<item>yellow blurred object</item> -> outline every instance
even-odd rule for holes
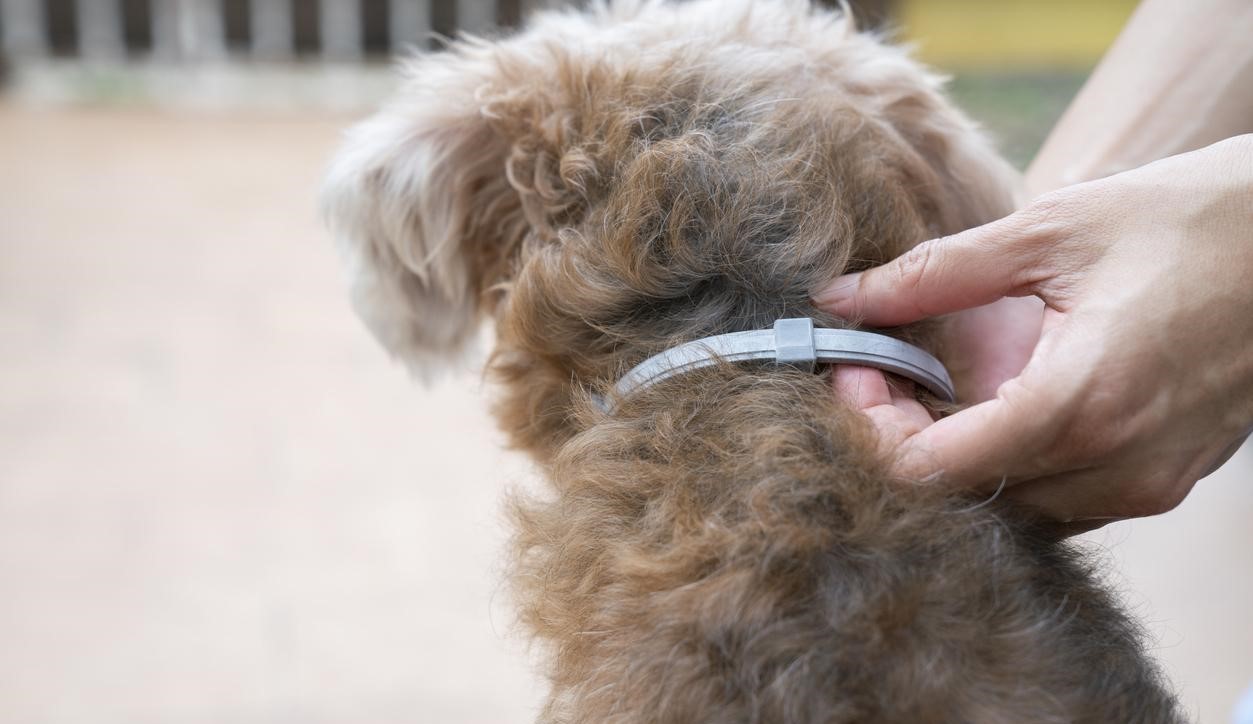
[[[898,17],[904,39],[916,44],[919,56],[925,61],[942,67],[959,68],[1003,68],[1009,70],[1048,68],[1086,69],[1094,66],[1116,37],[1138,4],[1132,0],[900,0]]]

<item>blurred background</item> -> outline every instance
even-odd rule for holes
[[[425,389],[390,362],[350,313],[338,263],[313,203],[321,173],[344,127],[370,110],[393,87],[392,54],[458,32],[500,33],[545,3],[527,0],[0,0],[0,586],[0,722],[510,722],[530,720],[542,692],[500,586],[504,488],[535,482],[526,462],[504,450],[486,410],[489,394],[472,368]],[[1167,517],[1111,525],[1083,542],[1108,557],[1113,584],[1152,631],[1156,650],[1193,715],[1206,722],[1226,722],[1253,676],[1253,454],[1246,448]],[[954,77],[953,94],[1023,167],[1135,6],[1126,0],[890,0],[856,3],[860,13]]]

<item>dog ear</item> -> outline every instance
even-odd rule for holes
[[[479,319],[495,306],[494,288],[504,280],[527,228],[517,193],[511,188],[505,170],[510,144],[494,131],[479,99],[481,90],[490,85],[496,68],[489,44],[475,41],[459,43],[452,51],[419,57],[407,67],[407,80],[395,100],[378,115],[351,129],[329,172],[322,194],[323,208],[337,242],[348,260],[354,307],[380,342],[414,372],[431,373],[432,363],[464,351],[477,330]]]

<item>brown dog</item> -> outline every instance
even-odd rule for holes
[[[499,339],[489,367],[504,389],[498,417],[514,443],[535,457],[552,483],[547,499],[516,499],[515,587],[524,622],[551,653],[545,722],[1174,722],[1181,716],[1142,647],[1139,628],[1119,611],[1077,551],[1044,535],[1024,514],[890,476],[865,418],[831,394],[828,369],[816,375],[784,367],[727,364],[685,374],[621,399],[611,414],[593,404],[627,369],[660,350],[712,334],[767,327],[778,317],[808,316],[831,328],[850,325],[817,312],[809,295],[834,276],[890,260],[921,240],[978,225],[1011,212],[1016,177],[939,91],[939,82],[900,51],[854,30],[850,19],[794,1],[705,0],[691,3],[626,2],[585,12],[539,15],[525,32],[497,43],[470,39],[410,63],[407,83],[387,110],[356,128],[329,176],[326,201],[333,227],[353,262],[356,307],[388,350],[418,367],[464,348],[482,317],[494,317]],[[896,334],[931,347],[932,330],[915,325]]]

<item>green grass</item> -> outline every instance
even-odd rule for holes
[[[1085,72],[1051,72],[1011,73],[992,71],[958,72],[948,88],[955,101],[986,128],[1003,154],[1019,168],[1025,168],[1040,147],[1049,131],[1078,91],[1087,76]]]

